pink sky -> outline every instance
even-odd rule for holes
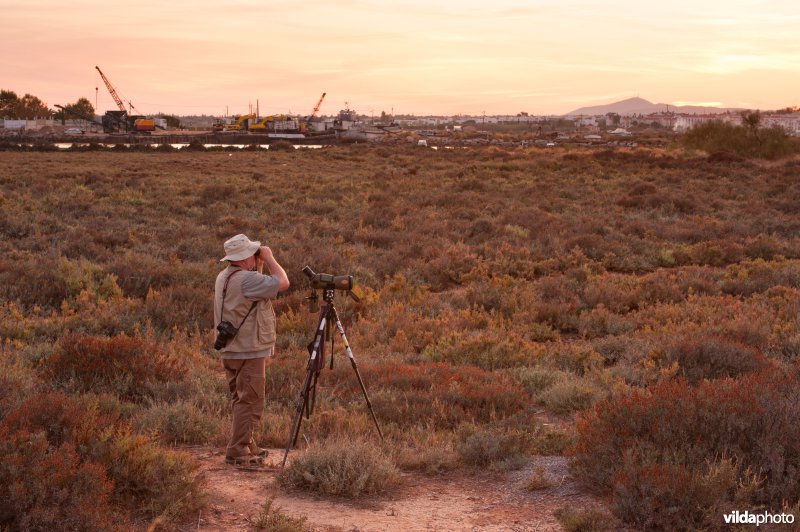
[[[651,101],[675,104],[711,103],[722,106],[771,109],[800,104],[800,7],[790,1],[678,1],[656,3],[628,0],[449,1],[343,0],[295,2],[260,0],[87,1],[0,0],[3,22],[0,88],[37,95],[49,105],[71,103],[83,96],[97,103],[100,112],[116,107],[94,68],[98,64],[120,93],[143,113],[204,114],[245,113],[258,99],[261,115],[282,112],[309,113],[323,91],[328,93],[320,113],[334,114],[347,103],[360,113],[469,114],[562,114],[581,106],[615,101],[638,95]]]

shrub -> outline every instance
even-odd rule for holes
[[[782,128],[775,126],[766,129],[750,128],[730,124],[719,121],[712,121],[693,127],[683,136],[682,142],[687,148],[699,149],[712,153],[730,153],[743,157],[758,157],[773,159],[786,156],[797,152],[797,147],[787,133]]]
[[[17,405],[35,393],[42,385],[36,372],[28,366],[22,364],[20,360],[15,357],[4,360],[0,359],[0,420],[6,417],[10,411],[14,409]]]
[[[567,532],[609,532],[620,530],[619,524],[614,518],[603,511],[595,508],[583,509],[577,509],[567,506],[557,509],[554,513],[555,517],[561,522]]]
[[[795,367],[787,376],[772,368],[735,379],[706,380],[693,387],[684,379],[661,382],[647,391],[635,390],[596,405],[594,410],[580,415],[577,424],[578,439],[573,449],[575,474],[588,486],[603,493],[611,493],[618,515],[626,521],[641,524],[645,512],[649,501],[667,501],[676,515],[685,515],[685,521],[669,521],[668,526],[697,527],[714,505],[731,501],[737,485],[758,484],[746,493],[746,503],[751,506],[782,500],[795,505],[800,493],[800,417],[800,403],[797,398],[800,368]],[[734,467],[733,480],[727,481],[725,489],[719,487],[726,465],[717,465],[723,460],[730,460]],[[761,472],[764,477],[755,481],[751,472]]]
[[[290,141],[286,140],[278,140],[269,144],[269,151],[279,151],[294,152],[295,150],[294,145]]]
[[[361,371],[379,421],[397,423],[401,428],[422,424],[431,428],[454,428],[464,421],[485,422],[510,416],[521,410],[530,400],[525,391],[509,375],[489,372],[472,366],[452,366],[441,363],[428,363],[410,364],[394,362],[363,366]],[[347,387],[349,394],[344,398],[362,402],[361,393],[350,369],[341,365],[341,372],[336,385]]]
[[[58,447],[66,443],[84,446],[89,444],[96,439],[97,433],[112,425],[110,420],[100,418],[95,410],[86,403],[80,404],[71,397],[61,393],[56,392],[35,395],[22,402],[2,420],[2,426],[8,428],[11,432],[18,431],[39,432],[43,434],[51,446]]]
[[[174,444],[179,442],[186,444],[204,444],[219,441],[221,435],[228,427],[227,423],[216,416],[208,414],[202,411],[194,404],[184,400],[173,403],[155,403],[135,417],[132,423],[134,429],[140,433],[152,434],[165,444]]]
[[[536,396],[537,401],[546,407],[549,412],[562,415],[588,409],[591,405],[602,397],[603,393],[598,387],[587,378],[572,377],[564,378]]]
[[[324,494],[350,498],[355,498],[361,495],[383,494],[392,489],[399,481],[399,473],[393,462],[376,446],[363,440],[331,439],[309,448],[300,455],[294,458],[289,465],[279,476],[279,482],[282,486],[317,492]]]
[[[674,363],[678,364],[680,373],[692,384],[704,379],[714,379],[726,377],[735,377],[763,369],[768,365],[768,359],[758,350],[738,342],[715,336],[706,336],[698,338],[686,338],[676,342],[666,350],[663,365],[668,366]]]
[[[614,485],[612,511],[624,521],[645,530],[677,530],[716,529],[724,512],[752,504],[746,497],[757,483],[757,479],[746,473],[740,481],[737,477],[737,467],[730,459],[715,463],[708,463],[696,469],[681,465],[665,463],[653,464],[638,464],[634,460],[627,460]]]
[[[115,530],[122,526],[124,520],[109,504],[112,485],[107,478],[102,466],[94,463],[81,461],[72,444],[51,447],[44,434],[21,431],[10,433],[5,429],[0,429],[0,452],[4,458],[0,462],[0,528],[14,530]]]
[[[531,440],[530,436],[527,432],[517,429],[509,429],[484,427],[468,424],[460,428],[457,435],[456,451],[464,464],[476,466],[487,466],[493,469],[515,469],[521,467],[530,448]]]
[[[516,368],[512,371],[512,375],[516,378],[527,392],[532,395],[537,395],[550,387],[560,380],[564,374],[560,371],[542,367],[525,367],[523,368]]]
[[[270,532],[296,532],[305,530],[306,517],[296,518],[288,516],[281,512],[281,508],[274,505],[274,497],[268,497],[264,503],[258,516],[252,520],[252,524],[251,528],[254,532],[263,530]]]
[[[428,475],[436,475],[446,471],[455,469],[458,465],[458,458],[457,454],[449,442],[433,437],[423,445],[417,445],[413,447],[402,449],[398,454],[398,464],[402,469],[420,471]]]
[[[525,481],[525,488],[530,491],[538,491],[550,489],[555,486],[555,482],[549,476],[543,466],[536,466]]]
[[[140,401],[151,393],[147,385],[156,382],[178,381],[182,379],[184,370],[181,363],[161,351],[155,344],[140,337],[130,337],[123,335],[107,338],[72,333],[63,336],[56,345],[54,351],[46,360],[43,370],[44,377],[64,389],[85,392],[106,392],[114,394],[124,399]]]
[[[571,448],[575,442],[574,434],[570,431],[560,428],[556,428],[543,424],[535,431],[532,443],[532,450],[535,454],[544,456],[563,455],[567,449]]]
[[[166,514],[172,517],[183,516],[203,506],[205,498],[196,472],[198,465],[187,453],[162,449],[149,438],[120,432],[107,438],[98,453],[97,459],[105,465],[110,479],[114,481],[114,498],[136,513],[152,518]]]

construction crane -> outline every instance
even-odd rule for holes
[[[154,119],[131,114],[135,109],[134,105],[128,100],[130,112],[126,110],[125,105],[114,87],[98,66],[96,68],[120,111],[107,111],[102,119],[103,128],[106,133],[111,133],[123,130],[147,134],[157,128],[165,129],[157,124]]]
[[[318,111],[327,93],[323,92],[317,103],[308,117],[305,122],[305,127],[308,128],[311,126],[311,122],[314,117]]]
[[[124,104],[111,83],[98,66],[95,66],[96,70],[98,71],[108,90],[114,100],[120,111],[127,112]],[[133,104],[129,101],[130,110],[132,112],[134,108]]]

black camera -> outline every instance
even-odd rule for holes
[[[315,273],[309,266],[305,266],[302,271],[310,280],[313,289],[331,290],[335,289],[345,291],[351,291],[354,284],[352,275],[345,275],[335,276],[330,274],[320,273]]]
[[[230,341],[235,337],[239,330],[234,325],[227,321],[222,321],[217,326],[217,336],[214,345],[215,350],[220,350],[227,346]]]

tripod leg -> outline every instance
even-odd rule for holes
[[[318,324],[314,339],[309,346],[310,355],[307,367],[307,374],[301,391],[292,425],[292,429],[287,444],[281,467],[284,467],[290,450],[296,443],[298,438],[304,409],[306,412],[309,417],[313,406],[309,403],[310,395],[313,389],[314,398],[315,398],[316,388],[316,383],[319,373],[318,362],[318,355],[322,355],[324,348],[324,340],[326,325],[332,305],[327,305],[321,309]]]
[[[306,403],[306,418],[309,419],[314,410],[316,399],[316,387],[318,380],[319,372],[314,372],[314,376],[310,388]]]
[[[296,443],[299,433],[304,410],[307,406],[309,395],[309,390],[312,378],[312,369],[309,367],[298,401],[296,411],[292,423],[292,427],[287,444],[281,467],[284,467],[290,450]]]
[[[336,327],[345,346],[346,353],[351,363],[351,365],[355,373],[370,413],[378,433],[382,441],[384,440],[382,432],[380,428],[368,395],[353,354],[341,323],[335,309],[331,304],[331,319],[336,325]]]

